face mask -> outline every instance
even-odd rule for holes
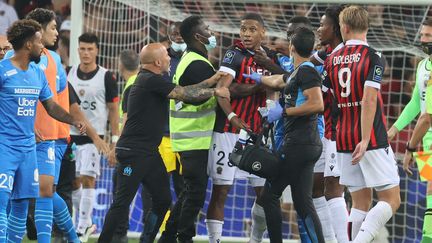
[[[217,42],[216,37],[212,35],[213,36],[211,36],[208,38],[209,44],[205,44],[205,46],[208,51],[213,49],[217,46]]]
[[[183,52],[185,51],[187,47],[186,43],[183,43],[181,44],[174,42],[171,43],[171,48],[176,52]]]
[[[427,54],[428,55],[432,55],[432,42],[422,42],[421,45],[423,52]]]

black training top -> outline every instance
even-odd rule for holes
[[[321,87],[322,83],[322,80],[319,74],[313,66],[301,65],[289,76],[285,75],[287,84],[284,89],[283,93],[285,105],[285,108],[297,107],[305,103],[306,99],[303,95],[303,91],[315,87]],[[284,112],[284,144],[320,145],[321,141],[317,124],[317,114],[302,116],[288,116]]]
[[[121,136],[117,144],[117,149],[129,150],[152,153],[158,152],[158,147],[162,139],[164,131],[164,127],[167,121],[168,105],[169,100],[167,96],[174,88],[176,85],[165,80],[162,75],[154,73],[148,70],[143,69],[139,73],[135,82],[132,86],[130,90],[127,108],[127,120]]]

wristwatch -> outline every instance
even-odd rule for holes
[[[409,146],[409,140],[406,145],[406,151],[412,152],[410,153],[416,152],[416,147],[412,148]]]

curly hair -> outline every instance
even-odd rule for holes
[[[330,19],[332,20],[334,33],[335,33],[336,37],[342,40],[341,31],[340,33],[339,16],[340,14],[344,8],[344,6],[340,5],[336,5],[338,6],[332,6],[326,9],[325,12],[325,16]]]
[[[26,16],[26,19],[29,19],[34,20],[40,24],[41,24],[44,29],[45,29],[48,24],[53,20],[55,20],[56,15],[55,14],[53,11],[46,9],[41,8],[37,8],[33,10]]]
[[[23,47],[26,42],[33,38],[36,33],[36,32],[41,31],[42,28],[40,24],[33,20],[26,19],[22,20],[19,20],[15,22],[8,28],[7,33],[7,38],[13,47],[14,50],[19,50]]]

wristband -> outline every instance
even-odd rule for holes
[[[236,116],[238,116],[233,112],[231,112],[227,117],[230,122],[232,118]]]
[[[117,143],[118,139],[119,141],[119,136],[117,135],[112,135],[111,138],[111,143]]]
[[[413,148],[409,147],[409,140],[406,145],[406,150],[412,153],[416,152],[416,148]]]

